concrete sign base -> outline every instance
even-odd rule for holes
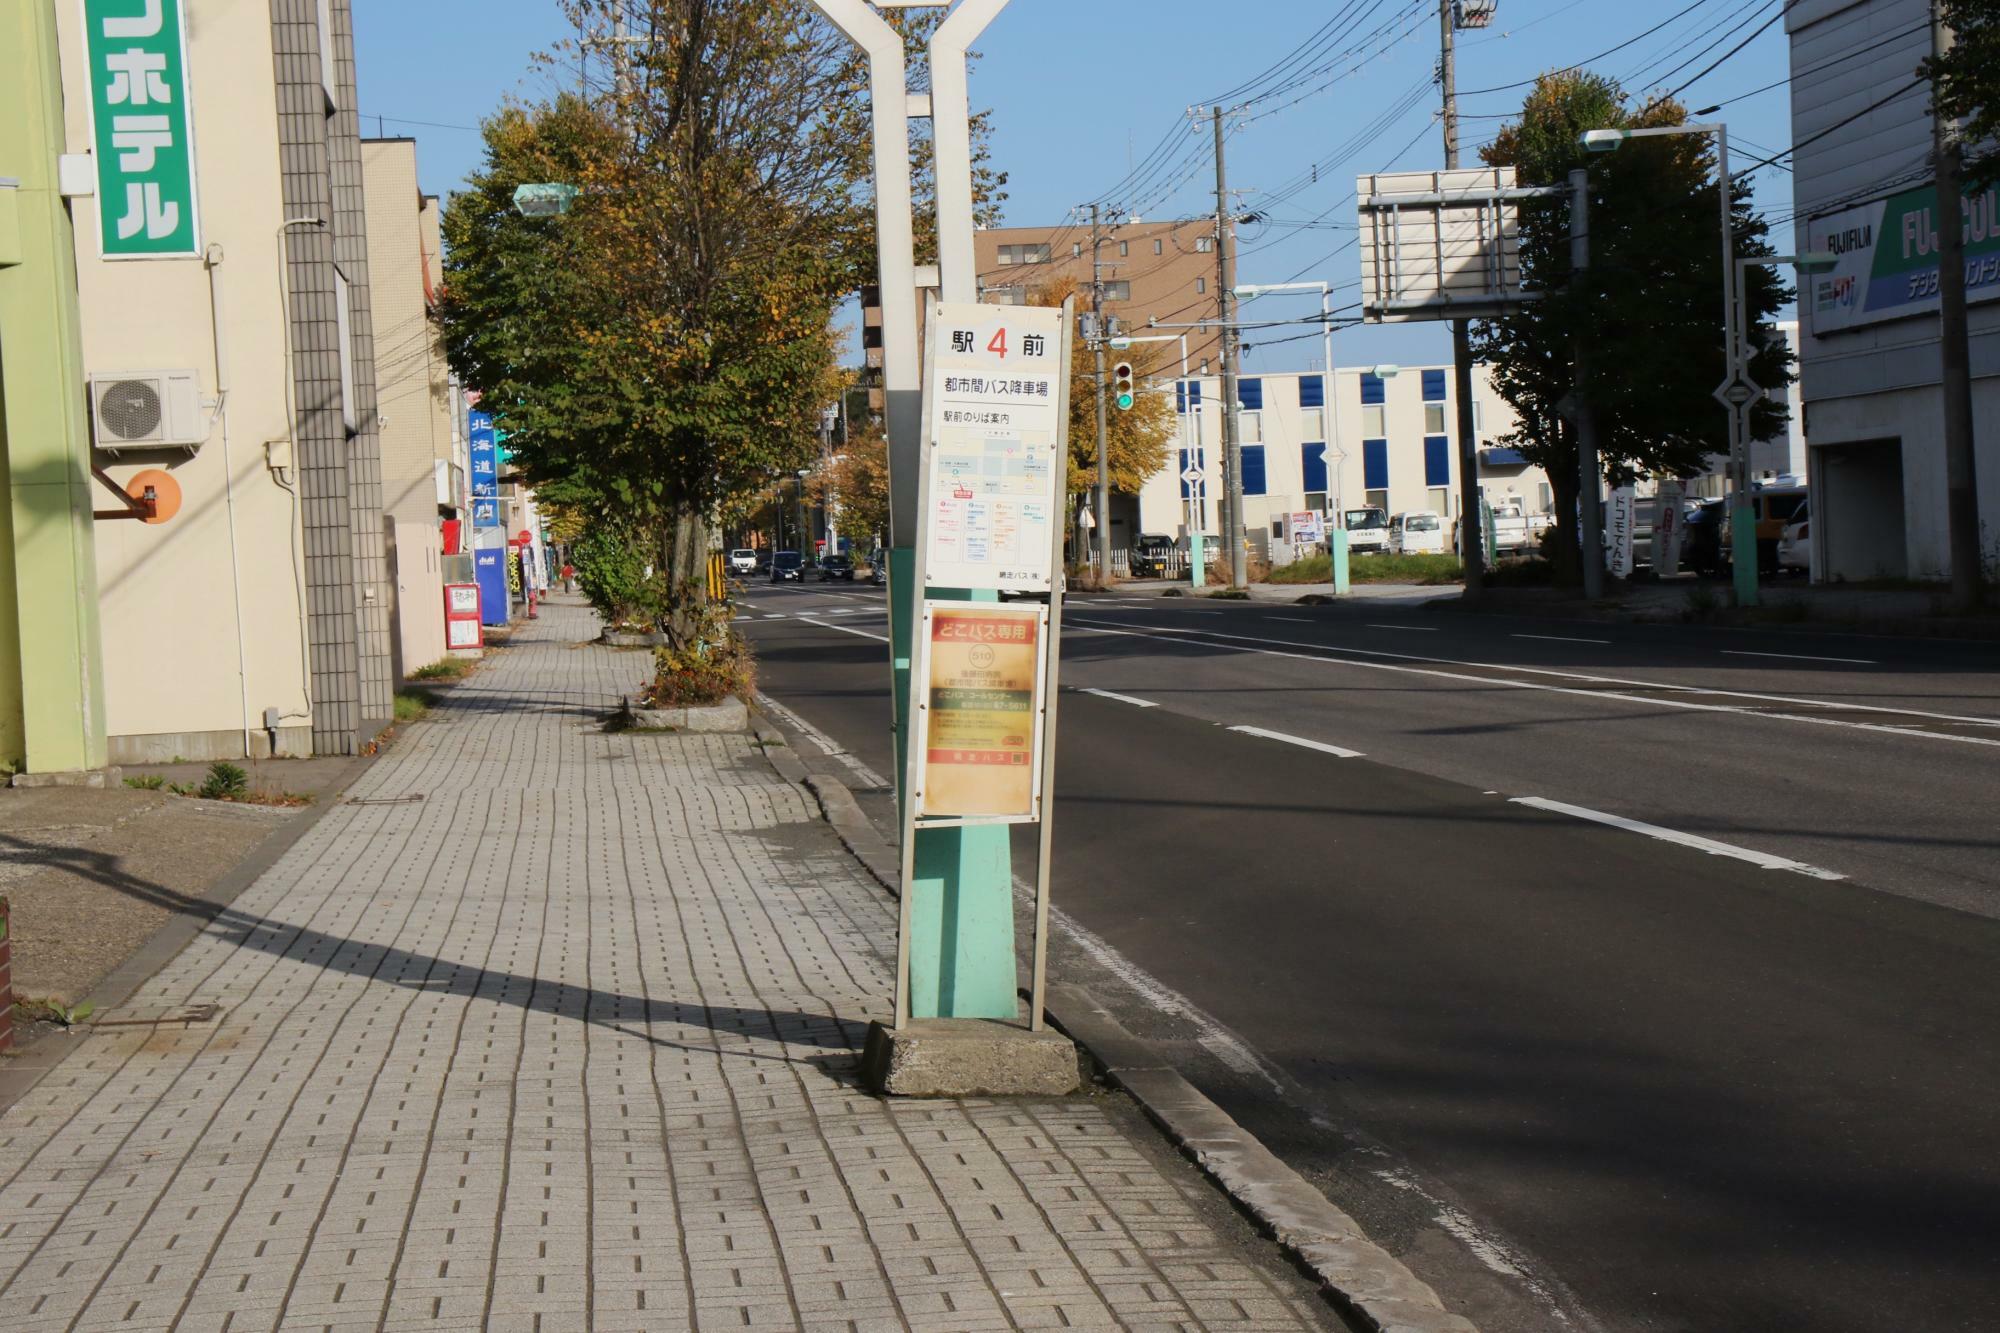
[[[1074,1042],[1054,1031],[1032,1032],[1015,1025],[989,1020],[915,1020],[898,1032],[878,1022],[871,1025],[863,1060],[863,1073],[868,1086],[880,1093],[906,1097],[1063,1096],[1077,1091],[1080,1083],[1078,1056]]]

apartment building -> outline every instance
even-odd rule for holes
[[[392,710],[373,336],[349,0],[279,0],[201,7],[197,23],[173,0],[88,0],[56,6],[65,114],[63,180],[74,220],[83,366],[89,385],[94,469],[105,484],[99,514],[132,507],[112,493],[157,496],[150,520],[102,518],[94,525],[110,762],[356,752]]]
[[[1164,324],[1192,322],[1217,315],[1217,257],[1214,251],[1215,222],[1210,219],[1154,222],[1105,220],[1096,257],[1105,286],[1104,312],[1121,320],[1129,333],[1142,334],[1151,319]],[[1057,227],[1005,227],[979,231],[974,238],[982,301],[995,304],[1027,304],[1035,290],[1057,279],[1073,279],[1086,306],[1094,270],[1092,235],[1087,223]],[[1197,374],[1220,369],[1219,336],[1188,331],[1189,370]]]
[[[1246,533],[1255,545],[1283,535],[1284,516],[1303,511],[1330,512],[1369,506],[1395,513],[1429,509],[1450,520],[1460,514],[1455,391],[1450,367],[1402,367],[1392,375],[1357,369],[1336,371],[1334,400],[1328,402],[1325,376],[1316,372],[1244,376],[1239,381]],[[1114,497],[1113,547],[1125,547],[1140,533],[1185,537],[1197,510],[1206,535],[1220,536],[1224,489],[1220,379],[1212,376],[1175,383],[1177,438],[1166,465],[1148,481],[1137,497]],[[1474,419],[1478,435],[1479,483],[1491,503],[1519,502],[1528,514],[1549,513],[1554,497],[1545,473],[1496,441],[1515,430],[1515,417],[1482,368],[1475,373]],[[1196,489],[1183,476],[1192,468],[1205,478]]]
[[[1928,0],[1800,0],[1783,14],[1790,38],[1797,251],[1836,253],[1836,269],[1799,279],[1802,422],[1809,463],[1815,578],[1946,577],[1950,574],[1932,139],[1927,87],[1910,74],[1932,49]],[[2000,559],[2000,334],[2000,190],[1968,193],[1965,207],[1975,450],[1988,559]]]
[[[459,517],[469,464],[463,436],[454,429],[454,388],[430,311],[442,282],[439,201],[419,188],[417,143],[406,137],[362,140],[368,246],[376,344],[377,388],[388,578],[393,594],[391,648],[397,676],[446,656],[442,521]]]

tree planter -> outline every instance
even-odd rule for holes
[[[600,636],[600,642],[610,647],[627,649],[642,648],[653,648],[665,646],[667,639],[663,633],[651,632],[622,631],[607,629]]]
[[[645,708],[634,698],[626,701],[622,717],[623,725],[630,730],[669,731],[702,734],[742,733],[750,730],[749,709],[741,699],[731,699],[715,705],[665,708]]]

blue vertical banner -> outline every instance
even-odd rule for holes
[[[472,410],[468,417],[468,432],[472,504],[472,549],[480,594],[482,623],[489,626],[506,625],[510,618],[510,599],[506,564],[509,554],[500,509],[498,477],[498,445],[492,414]]]

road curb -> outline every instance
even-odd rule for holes
[[[1368,1333],[1479,1333],[1474,1323],[1445,1310],[1435,1291],[1392,1255],[1365,1237],[1359,1225],[1189,1082],[1146,1042],[1125,1030],[1087,990],[1069,985],[1052,985],[1048,997],[1049,1019],[1083,1049],[1103,1079],[1131,1096],[1177,1147],[1292,1259],[1319,1282],[1326,1298],[1350,1322]],[[782,777],[812,792],[835,836],[892,897],[900,892],[900,860],[840,780],[808,772],[781,732],[759,714],[752,726],[762,750]]]

